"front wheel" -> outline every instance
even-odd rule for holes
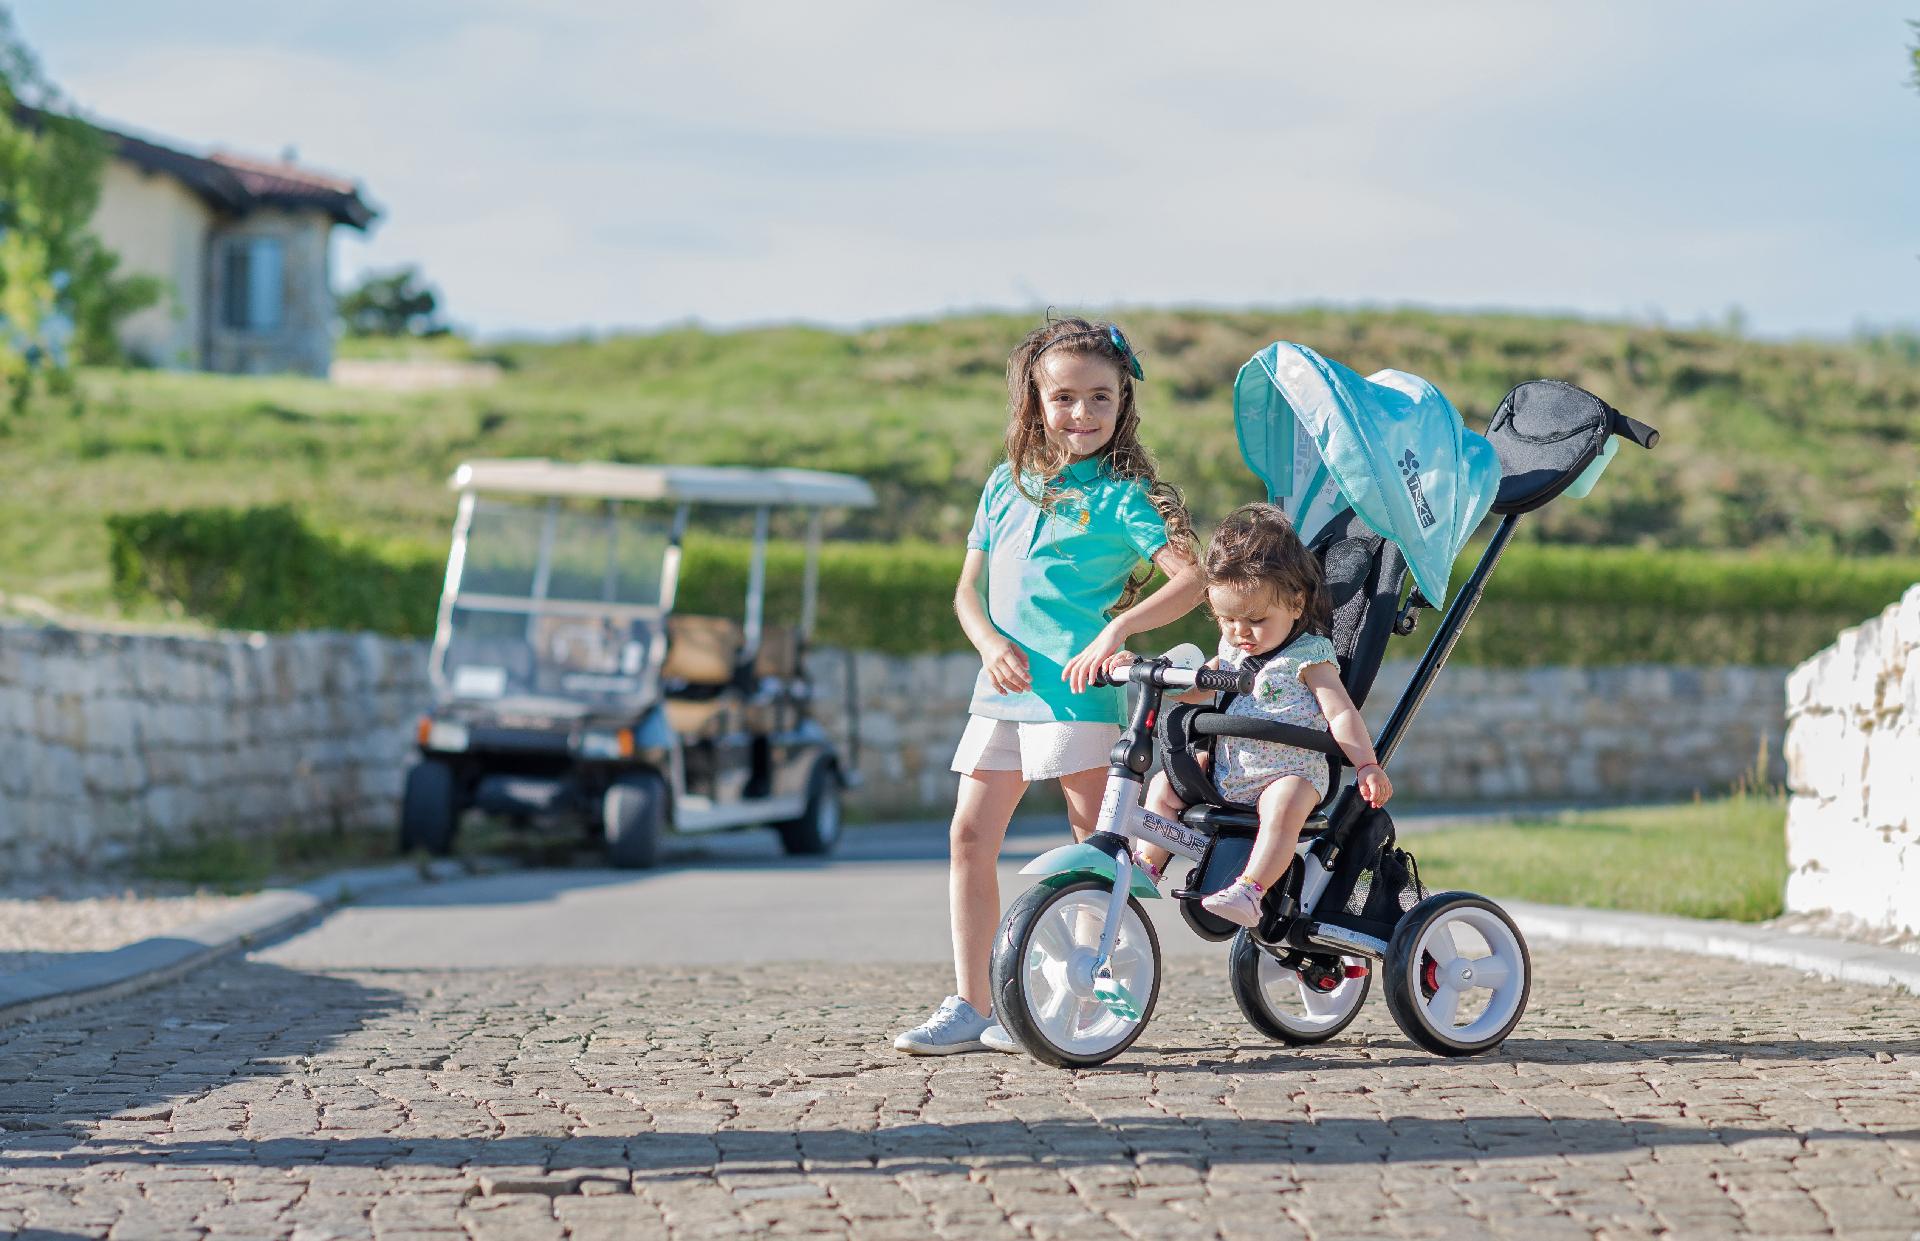
[[[399,839],[400,852],[404,855],[419,847],[435,858],[451,854],[458,823],[458,810],[455,774],[450,765],[438,759],[422,759],[406,773],[401,804]]]
[[[842,822],[839,778],[831,763],[823,760],[815,764],[809,779],[805,810],[800,818],[777,824],[784,850],[788,855],[819,856],[831,853],[839,840]]]
[[[1522,1017],[1530,990],[1530,959],[1525,942],[1509,915],[1489,899],[1467,892],[1442,892],[1425,898],[1401,919],[1390,940],[1383,978],[1387,1006],[1397,1025],[1415,1043],[1434,1054],[1455,1057],[1488,1051],[1504,1040]]]
[[[1155,930],[1136,899],[1127,898],[1107,977],[1096,977],[1096,958],[1113,889],[1109,883],[1085,878],[1056,887],[1037,885],[1016,901],[1005,916],[996,935],[991,975],[996,1017],[1034,1058],[1056,1067],[1075,1068],[1101,1065],[1127,1049],[1144,1029],[1158,999],[1160,951]]]
[[[1272,1038],[1293,1045],[1312,1045],[1327,1041],[1346,1029],[1357,1017],[1371,986],[1371,972],[1364,958],[1309,959],[1296,954],[1288,954],[1294,965],[1284,964],[1243,929],[1235,938],[1229,957],[1231,990],[1244,1016],[1257,1029]]]
[[[660,835],[664,826],[667,792],[664,780],[655,773],[643,772],[621,778],[606,790],[602,804],[602,820],[608,859],[614,867],[625,869],[651,868],[657,861]]]

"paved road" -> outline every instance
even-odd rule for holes
[[[709,875],[682,868],[624,886],[588,872],[483,880],[438,907],[398,904],[345,911],[315,932],[156,991],[0,1035],[0,1228],[56,1236],[378,1238],[758,1235],[771,1231],[871,1237],[1878,1237],[1908,1241],[1920,1225],[1920,1007],[1912,997],[1711,959],[1541,946],[1529,1018],[1497,1055],[1451,1063],[1414,1051],[1373,1000],[1357,1026],[1318,1050],[1268,1044],[1239,1019],[1216,963],[1188,956],[1168,974],[1156,1023],[1130,1053],[1100,1072],[1060,1073],[1015,1056],[902,1059],[884,1041],[944,989],[936,862],[877,858],[838,871],[798,871],[738,857]],[[782,922],[745,963],[680,945],[677,963],[584,965],[604,927],[558,934],[549,922],[609,917],[597,899],[647,903],[675,942],[731,937],[738,910],[772,910],[824,880],[849,886],[867,866],[921,894],[888,909],[936,922],[935,952],[921,958],[799,962]],[[568,965],[481,967],[494,948],[469,942],[467,962],[373,968],[370,918],[406,937],[471,936],[487,915],[513,915],[522,934],[575,945]],[[810,945],[864,935],[876,958],[909,957],[904,921],[865,926],[844,910],[845,925]]]
[[[263,959],[289,967],[404,968],[751,963],[768,961],[929,962],[948,959],[945,831],[940,824],[917,823],[852,829],[832,861],[798,861],[783,857],[771,832],[749,831],[675,841],[666,866],[651,872],[619,872],[589,867],[512,871],[477,880],[396,893],[340,911],[319,928],[261,955]],[[1010,833],[1001,866],[1003,900],[1010,901],[1031,884],[1017,870],[1038,853],[1068,840],[1061,819],[1039,816],[1019,820]],[[1167,955],[1224,961],[1225,948],[1193,937],[1167,902],[1148,902]],[[1458,822],[1487,822],[1486,811],[1457,810],[1410,813],[1398,824],[1402,833],[1416,833]]]

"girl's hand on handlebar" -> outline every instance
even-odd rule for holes
[[[1125,680],[1127,668],[1137,662],[1139,657],[1133,651],[1123,650],[1111,656],[1101,663],[1098,672],[1108,683],[1119,684]]]
[[[1104,669],[1106,662],[1122,651],[1124,637],[1109,625],[1063,668],[1061,675],[1073,693],[1081,693],[1091,685],[1096,674]]]
[[[1031,676],[1026,655],[1013,640],[1003,637],[996,646],[992,646],[982,653],[983,666],[990,683],[999,693],[1020,693],[1031,689]]]
[[[1376,762],[1361,767],[1357,773],[1358,786],[1362,797],[1371,807],[1378,808],[1384,806],[1391,797],[1393,792],[1392,785],[1383,768]]]

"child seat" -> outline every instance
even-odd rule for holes
[[[1333,519],[1308,547],[1321,562],[1332,608],[1332,642],[1339,662],[1340,678],[1356,706],[1363,705],[1377,675],[1398,612],[1407,566],[1397,546],[1369,528],[1349,507]],[[1181,819],[1204,830],[1251,834],[1258,828],[1255,807],[1228,801],[1196,760],[1196,753],[1211,747],[1212,737],[1200,731],[1210,717],[1220,719],[1221,712],[1206,704],[1178,704],[1165,711],[1159,721],[1159,752],[1173,792],[1189,807]],[[1339,787],[1344,755],[1323,730],[1297,730],[1317,733],[1313,747],[1327,754],[1329,762],[1329,798]],[[1305,834],[1325,829],[1326,820],[1317,815],[1309,819]]]

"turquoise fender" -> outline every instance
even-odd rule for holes
[[[1057,887],[1084,877],[1102,878],[1110,885],[1117,876],[1118,864],[1112,856],[1089,844],[1077,843],[1054,848],[1035,858],[1022,868],[1020,874],[1042,875],[1041,883],[1051,887]],[[1140,898],[1159,898],[1160,892],[1137,866],[1132,873],[1131,895]]]

